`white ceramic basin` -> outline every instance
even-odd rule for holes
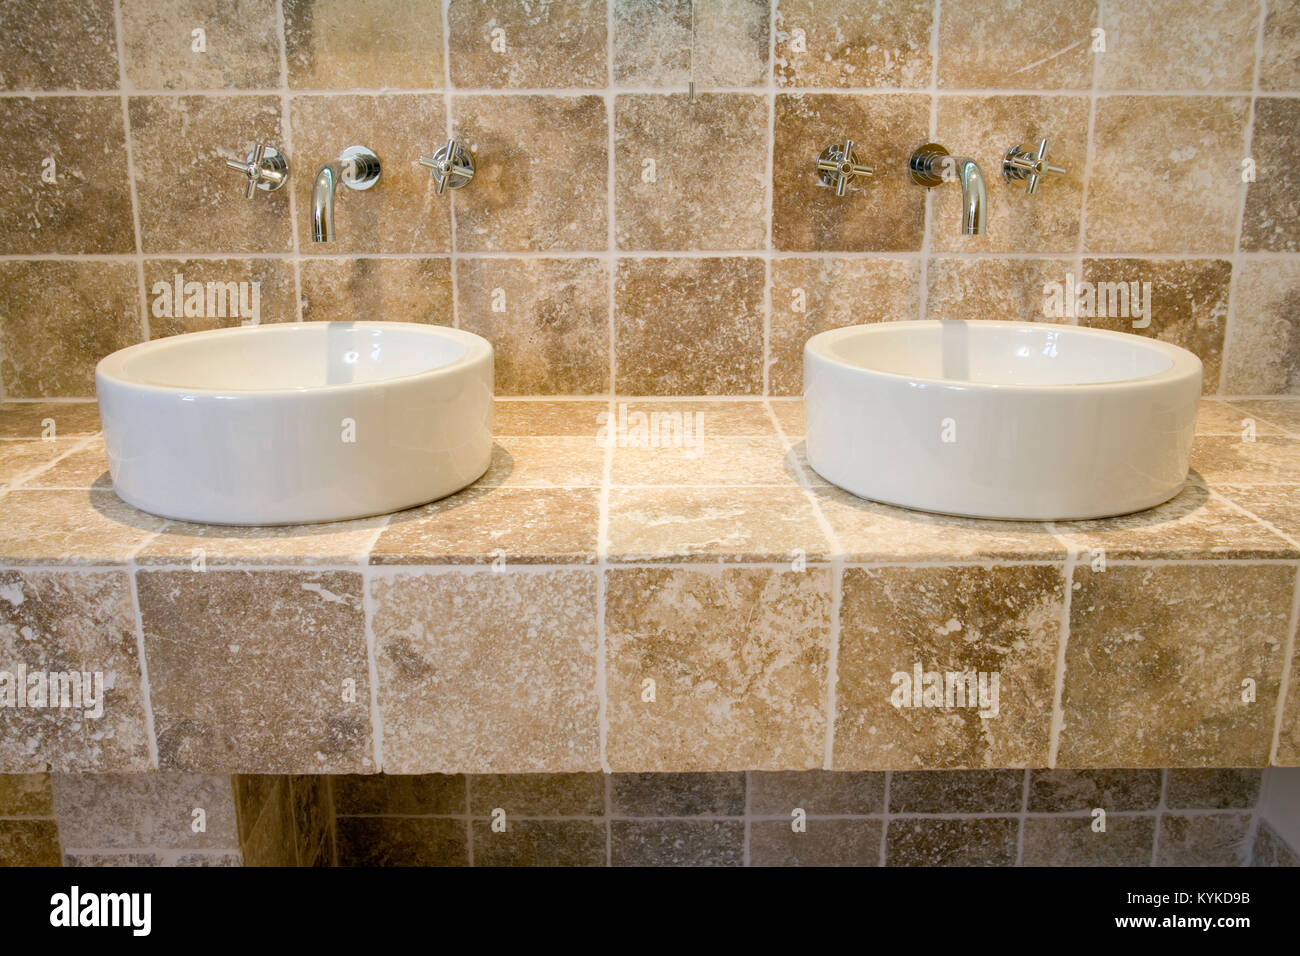
[[[943,320],[854,326],[817,334],[804,345],[807,456],[812,467],[828,481],[862,497],[911,508],[964,516],[1044,520],[1112,516],[1148,508],[1175,496],[1185,481],[1201,386],[1202,364],[1191,352],[1153,339],[1110,331],[1028,322]]]
[[[391,512],[449,495],[480,477],[491,460],[492,346],[479,336],[451,328],[391,322],[313,322],[215,330],[154,340],[115,352],[98,363],[96,381],[105,442],[116,493],[132,506],[167,517],[214,524],[263,525],[329,521]]]

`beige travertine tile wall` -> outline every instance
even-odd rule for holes
[[[1045,282],[1151,281],[1152,320],[1078,319],[1186,345],[1206,362],[1206,393],[1253,397],[1300,392],[1300,5],[1293,0],[1040,0],[1032,5],[1001,0],[443,0],[244,0],[92,0],[66,5],[6,0],[0,42],[0,163],[13,172],[0,186],[0,398],[90,397],[96,359],[136,340],[240,322],[229,316],[155,314],[155,281],[258,281],[262,322],[374,318],[460,325],[494,342],[500,394],[798,395],[801,347],[808,335],[840,324],[915,318],[1042,317]],[[927,139],[978,159],[990,182],[990,232],[962,237],[955,187],[927,194],[906,178],[906,156]],[[379,187],[339,198],[335,244],[310,243],[305,205],[313,172],[354,141],[374,147],[385,163]],[[221,161],[259,141],[285,148],[294,165],[290,187],[249,201]],[[824,146],[851,136],[876,175],[842,200],[818,185],[811,162]],[[1030,196],[998,175],[1006,149],[1045,136],[1066,173]],[[440,198],[418,160],[454,133],[475,152],[478,175],[468,188]]]

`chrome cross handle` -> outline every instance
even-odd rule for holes
[[[848,139],[842,147],[838,143],[827,147],[818,158],[816,166],[821,183],[834,189],[836,196],[844,196],[848,185],[858,176],[870,176],[875,170],[870,166],[858,163],[854,151],[854,142]]]
[[[458,189],[469,183],[473,178],[475,171],[473,157],[467,149],[453,138],[431,157],[419,157],[419,162],[423,165],[429,167],[437,184],[437,194],[442,195],[446,188]]]
[[[1033,194],[1036,190],[1040,177],[1047,175],[1062,175],[1066,172],[1065,168],[1047,164],[1048,140],[1045,138],[1040,141],[1036,153],[1026,150],[1020,145],[1015,146],[1008,151],[1003,161],[1003,174],[1007,182],[1027,180],[1027,194]]]
[[[289,173],[289,163],[287,157],[273,147],[257,144],[243,162],[232,159],[225,159],[226,167],[242,172],[247,178],[246,198],[253,198],[257,190],[274,191],[283,187],[287,181]]]

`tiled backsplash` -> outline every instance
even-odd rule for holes
[[[135,340],[241,322],[207,307],[168,309],[155,289],[190,282],[258,282],[258,320],[387,319],[453,324],[484,335],[496,345],[499,394],[799,394],[802,343],[811,333],[846,323],[912,318],[1043,317],[1046,283],[1151,282],[1150,326],[1133,330],[1132,318],[1078,316],[1078,322],[1136,331],[1189,347],[1205,360],[1207,393],[1263,395],[1300,392],[1300,9],[1296,0],[1038,0],[696,0],[443,0],[89,0],[51,4],[0,2],[0,158],[9,173],[0,189],[0,387],[5,398],[90,397],[96,360]],[[963,237],[956,187],[924,193],[905,173],[909,152],[930,139],[978,159],[989,180],[989,233]],[[373,147],[385,165],[376,189],[339,196],[336,243],[312,244],[306,207],[313,172],[353,142]],[[249,199],[222,161],[258,141],[285,149],[293,164],[290,188]],[[876,174],[844,199],[817,184],[812,161],[825,146],[849,137]],[[1046,137],[1065,173],[1030,195],[998,174],[1007,148]],[[478,174],[467,188],[440,196],[418,160],[454,134],[474,151]]]

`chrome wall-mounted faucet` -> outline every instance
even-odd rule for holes
[[[253,198],[257,190],[268,191],[276,191],[284,186],[289,177],[289,162],[287,157],[273,147],[257,144],[243,162],[232,159],[225,159],[225,165],[244,174],[247,180],[245,198]]]
[[[953,180],[960,181],[963,197],[962,229],[965,235],[983,235],[986,231],[987,209],[987,189],[983,172],[976,161],[968,157],[954,157],[941,145],[930,143],[920,147],[910,156],[909,171],[914,182],[927,188],[931,188]]]
[[[369,189],[380,179],[381,164],[378,156],[369,148],[353,145],[344,150],[338,159],[325,164],[318,172],[313,181],[311,196],[312,208],[312,238],[314,242],[328,242],[334,240],[334,203],[335,193],[339,180],[350,189],[359,191]]]
[[[1045,175],[1065,175],[1065,168],[1047,164],[1048,140],[1045,138],[1040,141],[1036,152],[1031,152],[1018,145],[1011,148],[1005,156],[1002,165],[1004,178],[1008,182],[1027,180],[1027,193],[1032,195],[1036,191],[1040,178]]]
[[[858,163],[854,151],[854,142],[848,139],[843,145],[834,144],[824,149],[817,159],[816,166],[821,184],[833,188],[836,196],[844,196],[848,185],[858,176],[866,177],[874,173],[873,167]]]
[[[431,157],[419,157],[419,163],[430,168],[437,185],[436,193],[443,194],[446,188],[458,189],[468,184],[474,178],[475,168],[472,154],[453,137]]]

